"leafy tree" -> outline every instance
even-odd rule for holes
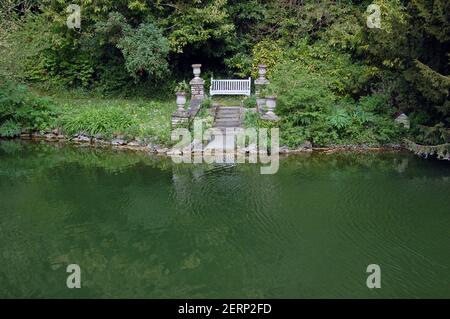
[[[178,5],[176,11],[170,19],[170,23],[172,26],[172,31],[169,37],[171,48],[174,52],[181,53],[188,45],[196,47],[202,45],[211,40],[220,41],[218,40],[227,41],[228,37],[233,35],[234,30],[234,26],[229,20],[229,16],[225,6],[228,0],[214,0],[205,5],[200,1],[193,1],[195,5]]]
[[[125,33],[124,37],[118,41],[117,47],[122,50],[122,52],[125,58],[125,66],[132,76],[136,78],[141,78],[146,76],[150,76],[157,79],[162,77],[168,70],[167,58],[169,50],[169,42],[162,34],[161,30],[151,23],[145,23],[147,24],[142,24],[134,31],[130,33]]]
[[[396,72],[396,76],[390,85],[390,92],[394,97],[398,108],[403,111],[412,113],[414,121],[413,126],[419,140],[424,140],[423,127],[428,127],[428,131],[439,132],[434,127],[449,127],[449,110],[450,69],[448,52],[450,48],[450,18],[449,14],[450,2],[443,0],[415,0],[402,2],[398,0],[394,1],[379,0],[375,2],[382,7],[382,30],[373,29],[366,33],[365,44],[362,48],[372,62],[382,68]],[[443,143],[447,142],[445,135],[438,133],[433,139],[425,138]],[[429,116],[415,116],[414,113],[420,114],[425,111]]]

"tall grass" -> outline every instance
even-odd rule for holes
[[[96,98],[92,99],[87,98],[79,99],[59,99],[62,113],[61,124],[64,132],[68,134],[77,134],[84,133],[92,136],[96,135],[100,135],[105,138],[111,138],[119,136],[126,137],[127,139],[138,138],[151,137],[164,144],[168,143],[170,139],[171,121],[171,115],[176,108],[176,104],[171,101],[158,101],[142,99],[129,100],[121,99],[100,99]]]

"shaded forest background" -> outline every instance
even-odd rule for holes
[[[2,82],[0,101],[0,131],[13,132],[20,127],[15,124],[28,121],[27,128],[42,128],[46,123],[35,125],[36,115],[23,119],[11,110],[11,101],[24,92],[13,88],[18,83],[25,83],[42,92],[59,92],[69,90],[103,96],[160,98],[172,93],[177,81],[192,78],[191,63],[203,64],[203,78],[208,81],[213,73],[215,77],[256,77],[258,64],[265,63],[269,68],[268,77],[272,83],[270,88],[279,98],[278,113],[283,117],[283,138],[286,145],[295,146],[305,140],[312,140],[315,145],[347,143],[390,143],[407,134],[417,142],[432,145],[449,142],[450,100],[450,2],[446,0],[375,0],[371,1],[295,0],[180,0],[176,1],[114,0],[3,0],[0,5],[0,78]],[[67,6],[73,3],[81,6],[81,29],[70,30],[66,25]],[[381,28],[367,28],[367,6],[373,3],[381,7]],[[406,133],[392,125],[392,119],[403,111],[411,118],[412,128]],[[41,108],[50,117],[52,112],[37,101],[33,110]]]

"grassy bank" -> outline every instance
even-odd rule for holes
[[[108,98],[95,96],[84,93],[72,92],[52,93],[33,90],[25,86],[5,82],[0,85],[0,137],[13,137],[25,133],[33,133],[38,132],[42,134],[58,131],[58,133],[71,137],[78,135],[84,135],[100,139],[109,140],[116,138],[121,138],[130,141],[134,139],[152,138],[153,141],[164,145],[170,143],[171,115],[176,108],[174,101],[168,100],[155,100],[147,98]]]
[[[171,101],[165,101],[145,99],[96,98],[69,99],[64,97],[56,97],[60,119],[59,124],[65,134],[86,134],[92,136],[98,136],[107,139],[118,137],[129,139],[151,137],[157,138],[160,143],[166,144],[170,140],[171,120],[171,114],[176,110],[176,105]]]

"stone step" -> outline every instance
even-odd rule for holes
[[[240,114],[228,115],[230,114],[223,115],[225,114],[220,114],[222,115],[216,115],[216,118],[236,118],[236,119],[240,118]]]
[[[236,106],[225,106],[227,107],[222,106],[217,109],[216,118],[214,125],[214,127],[220,129],[224,131],[227,128],[236,128],[241,127],[242,123],[241,118],[241,111],[240,107]]]
[[[220,130],[228,128],[239,128],[241,127],[239,123],[235,123],[231,124],[219,124],[213,128],[216,128]]]
[[[224,136],[227,132],[230,135],[237,135],[238,133],[237,129],[242,129],[241,127],[233,126],[222,126],[218,127],[215,127],[214,129],[222,131],[222,133]],[[229,132],[226,131],[228,130]],[[234,132],[233,130],[234,128]]]
[[[219,119],[216,119],[215,123],[226,123],[235,122],[239,123],[241,122],[240,118],[223,118]]]
[[[219,113],[220,111],[227,112],[239,112],[241,111],[240,108],[230,108],[226,109],[222,108],[219,107],[217,110]]]
[[[219,124],[213,128],[215,129],[232,128],[240,128],[240,125],[238,124],[232,123],[234,124]]]
[[[240,117],[239,113],[238,115],[230,115],[226,114],[222,114],[220,115],[216,115],[216,119],[239,119]]]
[[[232,128],[240,128],[238,127],[232,126],[228,127],[224,127],[223,126],[219,127],[215,127],[215,129],[217,129],[223,132],[221,133],[224,135],[227,133],[226,130]]]
[[[235,115],[233,116],[229,115],[227,116],[216,116],[216,119],[222,119],[227,120],[234,119],[238,120],[240,119],[240,115]]]
[[[216,121],[219,120],[240,120],[240,116],[216,116]]]
[[[240,117],[241,114],[239,113],[216,113],[216,117],[226,116],[227,117],[233,116],[236,117]]]
[[[219,107],[218,110],[229,111],[240,111],[240,107]]]
[[[218,111],[216,114],[217,116],[224,115],[238,116],[242,113],[238,112],[228,112]]]
[[[219,110],[240,110],[240,107],[238,106],[221,106],[220,105]]]
[[[240,116],[241,113],[237,112],[238,113],[222,112],[218,112],[216,113],[216,117],[219,116]]]
[[[229,123],[233,122],[237,123],[241,123],[241,119],[239,118],[229,118],[227,119],[223,118],[221,119],[216,119],[215,123]]]

